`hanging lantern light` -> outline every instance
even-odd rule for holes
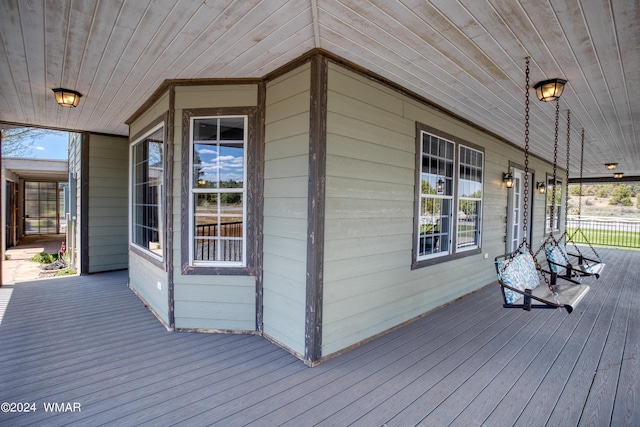
[[[514,184],[513,180],[513,176],[511,172],[505,172],[507,173],[503,173],[503,180],[505,184],[506,188],[512,188]]]
[[[443,179],[439,177],[437,183],[437,194],[443,194],[444,190],[444,181]]]
[[[539,100],[547,102],[558,100],[562,93],[567,80],[556,78],[537,83],[534,87],[536,91],[537,96]]]
[[[56,101],[60,106],[72,108],[73,107],[77,107],[79,100],[82,95],[78,92],[73,90],[61,88],[51,89],[54,93]]]

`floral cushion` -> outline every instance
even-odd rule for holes
[[[530,253],[522,253],[510,259],[508,258],[498,262],[498,272],[500,280],[507,285],[522,291],[526,289],[535,289],[540,283],[537,272],[536,266]],[[506,302],[510,305],[522,297],[522,295],[509,289],[504,288]]]
[[[545,248],[546,257],[549,262],[549,267],[551,271],[560,275],[566,275],[567,270],[566,267],[568,258],[564,247],[556,245],[546,245]]]

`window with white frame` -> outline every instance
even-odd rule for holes
[[[472,249],[479,247],[480,243],[483,187],[483,153],[465,146],[460,145],[459,150],[458,204],[457,219],[457,233],[456,246],[458,250]]]
[[[454,143],[422,131],[420,176],[419,229],[417,234],[418,260],[450,254],[452,241],[451,235],[453,206],[454,166]]]
[[[412,268],[417,268],[463,256],[479,253],[481,246],[484,156],[482,148],[441,133],[425,125],[418,124],[417,150],[418,150],[415,233]]]
[[[246,167],[247,115],[235,116],[192,117],[190,123],[190,222],[190,258],[192,265],[230,266],[246,266],[246,186]]]
[[[131,144],[131,217],[130,240],[132,245],[150,253],[156,258],[163,259],[164,234],[165,230],[163,218],[164,194],[163,190],[164,178],[164,125],[162,122],[145,135]]]

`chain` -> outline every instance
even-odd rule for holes
[[[550,216],[549,221],[550,235],[553,235],[553,226],[555,214],[556,198],[557,165],[558,145],[559,121],[559,101],[560,100],[556,99],[555,125],[554,144],[553,176],[552,191],[552,202],[550,208]]]
[[[513,251],[511,257],[507,259],[505,263],[502,267],[502,272],[505,271],[517,253],[520,253],[525,247],[533,259],[536,268],[540,273],[548,288],[555,296],[556,294],[549,279],[543,271],[537,260],[537,256],[533,254],[530,246],[527,242],[528,208],[528,203],[529,191],[528,187],[529,167],[529,120],[530,104],[529,100],[530,82],[530,71],[529,67],[530,61],[530,57],[526,57],[525,80],[526,80],[525,89],[525,138],[524,151],[525,155],[524,170],[523,212],[524,216],[523,221],[523,240],[515,251]],[[557,135],[558,121],[556,118],[556,152],[557,150]],[[555,178],[555,169],[554,171],[554,180]]]
[[[502,268],[502,272],[505,271],[517,254],[521,252],[523,247],[527,247],[529,252],[531,253],[531,249],[527,243],[527,238],[528,196],[528,185],[529,141],[529,100],[530,78],[530,72],[529,67],[530,61],[530,57],[526,57],[525,78],[525,143],[524,147],[525,159],[524,174],[525,172],[524,183],[523,210],[524,214],[523,221],[523,240],[516,249],[512,252],[510,257],[506,259],[506,261]],[[534,261],[537,263],[534,256]]]
[[[565,199],[565,220],[564,225],[565,223],[565,229],[564,234],[566,234],[567,230],[568,213],[568,209],[569,191],[568,193],[570,162],[569,164],[570,152],[570,121],[571,117],[570,110],[567,110],[567,140],[566,163],[566,179],[565,186],[566,190]]]
[[[585,140],[584,134],[585,136],[584,128],[582,128],[581,139],[581,147],[580,170],[580,188],[579,186],[580,194],[579,200],[578,213],[579,219],[581,219],[582,198],[583,194],[583,170],[584,148],[584,138]]]
[[[526,241],[528,222],[528,199],[529,193],[528,189],[529,163],[529,114],[530,110],[529,101],[530,77],[529,62],[530,64],[530,57],[526,57],[526,61],[525,78],[526,76],[525,93],[525,144],[524,148],[525,156],[524,180],[523,203],[524,201],[523,211],[524,215],[523,220],[523,242]]]

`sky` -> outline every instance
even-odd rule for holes
[[[55,132],[40,137],[34,140],[32,147],[32,156],[35,158],[44,159],[67,160],[68,156],[68,142],[69,136],[67,132]]]

